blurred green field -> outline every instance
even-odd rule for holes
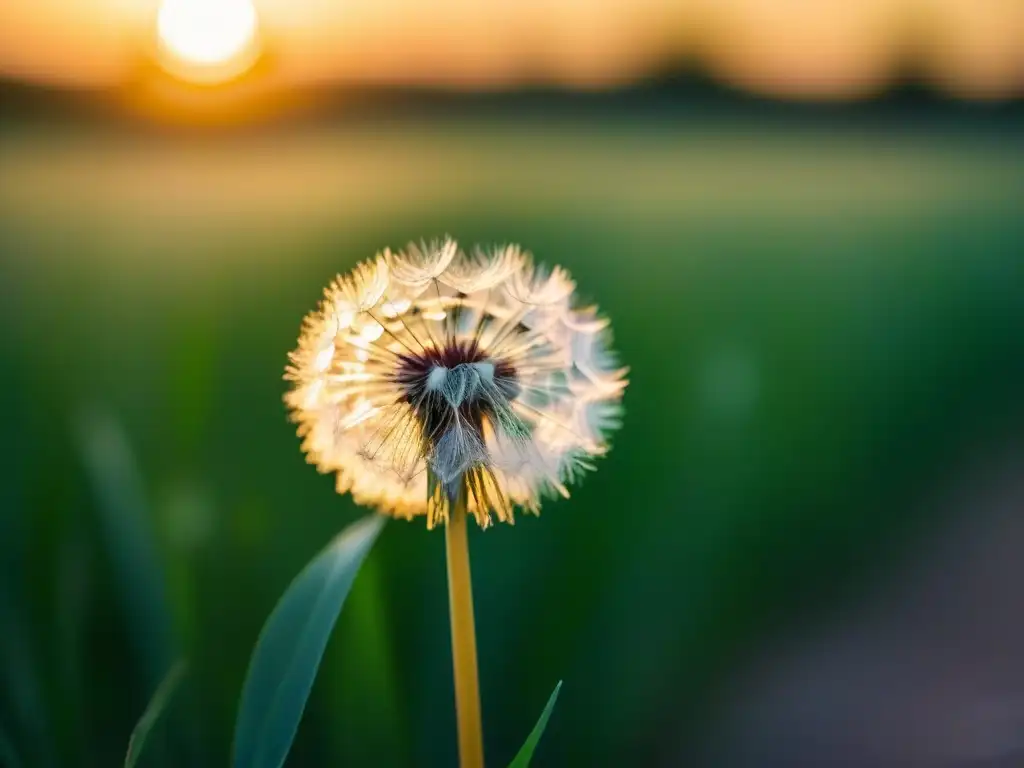
[[[723,683],[746,655],[772,634],[836,610],[934,525],[926,503],[947,473],[1024,429],[1024,155],[1010,133],[906,125],[845,130],[799,124],[760,130],[755,121],[490,121],[374,124],[237,137],[173,138],[11,123],[0,134],[0,398],[5,405],[0,444],[0,739],[24,765],[107,766],[121,761],[131,728],[165,669],[180,655],[190,662],[187,684],[151,743],[142,765],[225,765],[245,666],[262,622],[290,579],[332,534],[363,513],[305,464],[281,401],[283,368],[303,318],[332,276],[384,247],[450,233],[464,244],[518,241],[544,261],[563,264],[612,318],[617,349],[632,371],[624,424],[611,453],[568,501],[547,504],[541,517],[471,535],[487,750],[494,766],[511,760],[558,679],[566,682],[534,765],[658,765],[699,743]],[[332,640],[289,765],[455,765],[455,748],[442,535],[393,521],[366,563]],[[96,488],[97,471],[120,478],[112,488]],[[132,491],[131,462],[138,465],[142,486]]]

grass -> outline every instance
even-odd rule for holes
[[[70,129],[8,128],[0,154],[0,322],[0,402],[5,403],[0,475],[0,608],[15,631],[1,637],[0,730],[24,765],[116,765],[152,689],[140,638],[151,637],[152,621],[123,605],[132,591],[103,535],[102,518],[74,439],[74,416],[94,402],[116,415],[139,462],[157,571],[167,575],[176,649],[189,660],[189,677],[139,764],[225,765],[246,662],[264,618],[295,572],[359,511],[305,465],[281,403],[283,365],[301,320],[330,276],[387,245],[449,232],[464,242],[516,240],[544,259],[565,264],[613,320],[617,347],[632,370],[625,425],[610,455],[568,503],[546,506],[543,518],[471,536],[487,754],[515,755],[555,680],[566,679],[557,714],[534,765],[652,762],[684,741],[696,750],[705,713],[742,658],[768,631],[839,610],[878,565],[905,552],[934,521],[912,511],[966,456],[980,454],[1020,427],[1024,378],[1023,223],[1024,155],[988,134],[901,130],[836,134],[804,126],[766,132],[739,120],[725,123],[507,124],[438,122],[329,130],[227,143],[82,135]],[[405,524],[389,526],[359,585],[330,645],[289,765],[359,764],[367,744],[389,743],[407,764],[455,765],[441,533]],[[370,669],[352,663],[353,653],[386,630],[388,643]]]

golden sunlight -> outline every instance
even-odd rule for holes
[[[258,57],[259,50],[257,14],[251,0],[163,0],[157,18],[157,32],[161,62],[173,75],[196,82],[213,83],[228,80],[246,71]]]

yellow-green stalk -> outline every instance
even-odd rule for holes
[[[449,602],[460,768],[484,768],[482,727],[473,603],[468,543],[465,493],[460,493],[445,526],[446,553],[449,593]]]

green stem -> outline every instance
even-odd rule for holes
[[[474,616],[468,543],[465,495],[460,493],[458,501],[452,505],[452,511],[445,526],[446,553],[448,576],[450,617],[459,750],[460,768],[483,768],[484,760]]]

